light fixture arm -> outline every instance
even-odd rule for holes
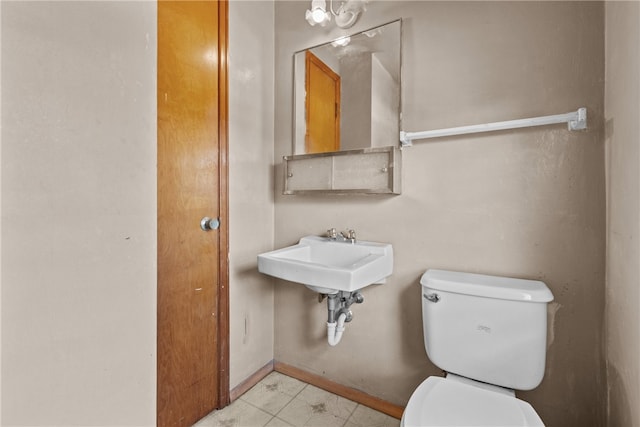
[[[359,18],[360,14],[366,10],[366,5],[369,0],[348,0],[341,3],[337,13],[334,12],[332,6],[333,0],[330,0],[331,12],[334,13],[336,25],[341,28],[345,29],[353,26]]]
[[[370,0],[349,0],[343,1],[336,12],[333,6],[333,0],[329,0],[329,10],[327,13],[326,0],[312,0],[311,9],[307,10],[305,17],[311,26],[318,24],[324,27],[330,20],[332,15],[335,17],[336,25],[341,28],[345,29],[353,26],[362,12],[366,10],[366,5]]]
[[[333,0],[329,0],[329,6],[330,12],[331,12],[333,16],[338,16],[338,14],[334,11],[333,6]]]

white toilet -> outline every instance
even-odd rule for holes
[[[424,341],[429,359],[446,373],[446,377],[430,377],[420,384],[411,397],[404,412],[401,427],[454,426],[485,426],[490,427],[545,426],[530,404],[516,398],[514,390],[532,390],[541,383],[545,369],[547,304],[554,298],[544,282],[429,269],[421,278]]]

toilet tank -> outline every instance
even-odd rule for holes
[[[538,386],[542,380],[545,368],[547,320],[547,303],[553,300],[553,295],[543,282],[538,281],[438,270],[429,270],[421,277],[424,342],[429,359],[442,370],[480,381],[512,389],[529,390]]]

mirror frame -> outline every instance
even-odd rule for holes
[[[298,137],[300,133],[299,128],[300,120],[306,121],[306,91],[302,89],[302,98],[299,90],[300,84],[297,79],[300,72],[297,68],[297,55],[331,44],[338,40],[348,37],[354,37],[396,23],[399,25],[398,33],[398,67],[397,112],[397,132],[389,132],[395,135],[394,139],[388,143],[371,146],[372,142],[370,139],[368,147],[349,147],[336,151],[337,152],[386,146],[386,145],[398,143],[398,135],[401,128],[402,110],[402,18],[400,18],[348,35],[343,35],[332,40],[299,50],[293,53],[293,91],[292,102],[293,106],[292,111],[292,132],[291,151],[292,155],[304,155],[323,154],[321,153],[308,153],[299,149],[307,144],[303,138],[300,142]],[[302,81],[302,87],[305,87],[305,81]],[[306,134],[306,123],[303,127]],[[299,111],[302,105],[302,113]]]

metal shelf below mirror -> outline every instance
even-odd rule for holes
[[[401,194],[401,152],[399,148],[394,146],[384,147],[322,153],[284,156],[284,173],[285,179],[283,195],[305,194]]]

